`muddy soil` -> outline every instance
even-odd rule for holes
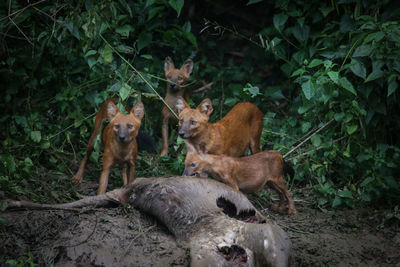
[[[400,234],[399,229],[388,228],[384,229],[377,229],[378,224],[375,220],[375,211],[366,209],[357,209],[341,211],[327,211],[317,210],[305,205],[297,205],[297,216],[287,216],[279,214],[271,214],[269,217],[277,222],[288,233],[293,245],[294,259],[293,266],[400,266]]]
[[[69,266],[189,266],[189,250],[182,244],[178,244],[168,230],[152,218],[132,208],[115,207],[117,208],[74,211],[49,210],[45,211],[17,211],[5,212],[0,215],[8,219],[8,225],[0,225],[0,263],[10,259],[17,259],[32,252],[35,263],[42,265]],[[276,222],[287,231],[293,244],[293,266],[400,266],[400,232],[393,228],[378,228],[374,209],[359,209],[340,211],[326,211],[314,208],[309,202],[295,202],[298,213],[294,217],[274,212],[267,208],[262,211],[267,217]]]

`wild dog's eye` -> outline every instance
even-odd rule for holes
[[[181,124],[183,124],[183,120],[182,119],[178,122]]]
[[[191,121],[191,125],[196,125],[197,123],[197,121]]]
[[[193,167],[191,168],[196,167],[197,163],[196,162],[192,162],[190,165],[190,167]]]
[[[128,129],[133,129],[133,125],[131,124],[129,124],[127,125]]]
[[[183,77],[179,76],[178,77],[178,81],[182,81],[183,79]]]
[[[116,124],[114,125],[115,129],[119,129],[120,127],[120,125],[118,124]]]

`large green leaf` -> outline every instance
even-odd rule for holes
[[[181,10],[184,4],[184,0],[169,0],[168,2],[171,7],[177,12],[177,17],[181,16],[180,15]]]
[[[122,36],[125,37],[129,37],[130,32],[134,30],[132,26],[127,24],[126,24],[122,26],[121,26],[117,28],[116,27],[116,32]]]
[[[295,38],[300,42],[305,42],[309,37],[310,27],[306,25],[301,26],[298,22],[294,27],[293,26],[292,32]]]
[[[393,94],[397,89],[398,88],[398,84],[396,80],[392,80],[389,84],[388,87],[388,91],[387,96],[389,96]]]
[[[350,135],[354,133],[358,128],[358,125],[354,124],[354,125],[347,126],[346,129],[347,133]]]
[[[355,57],[360,57],[369,56],[371,52],[371,46],[369,45],[362,45],[358,47],[357,47],[354,52],[352,56]]]
[[[155,6],[157,7],[153,7],[149,10],[148,14],[147,21],[149,21],[157,15],[161,13],[161,11],[165,10],[164,9],[164,6]]]
[[[319,59],[314,59],[309,63],[308,67],[311,68],[318,66],[324,63],[324,61]]]
[[[137,48],[139,51],[146,47],[151,43],[152,39],[152,34],[147,32],[142,32],[139,36],[137,42]]]
[[[120,89],[119,92],[119,94],[122,100],[124,100],[128,98],[131,93],[131,89],[133,89],[128,84],[124,83]]]
[[[330,71],[327,73],[330,78],[333,82],[337,84],[339,81],[339,73],[334,71]]]
[[[285,14],[281,13],[277,14],[275,14],[273,18],[273,23],[275,27],[278,31],[282,31],[283,27],[285,24],[288,18],[289,17]]]
[[[304,93],[305,97],[309,100],[315,95],[315,86],[311,79],[301,85],[303,93]]]
[[[348,91],[355,95],[357,95],[357,93],[354,88],[350,81],[347,81],[349,80],[345,77],[343,77],[339,79],[339,82],[340,86],[341,86]]]
[[[262,0],[249,0],[247,4],[248,5],[250,5],[258,3],[264,1]]]
[[[30,136],[33,141],[37,143],[39,143],[41,140],[41,132],[39,131],[31,131]]]
[[[350,68],[353,73],[359,77],[363,78],[364,80],[366,77],[366,69],[363,63],[357,60],[353,59],[352,59]]]
[[[113,58],[112,52],[113,52],[112,48],[108,45],[105,45],[102,56],[104,60],[104,62],[108,64],[112,62]]]
[[[352,200],[353,196],[352,194],[351,191],[347,190],[339,190],[338,192],[338,196],[342,197],[343,198],[351,198]]]

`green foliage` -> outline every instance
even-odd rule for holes
[[[306,179],[313,183],[318,197],[318,205],[345,206],[353,207],[357,201],[371,202],[378,200],[385,200],[394,203],[399,200],[400,185],[395,178],[398,173],[399,151],[398,138],[392,129],[399,129],[399,95],[397,91],[400,74],[398,59],[400,55],[400,24],[394,19],[399,13],[399,9],[394,9],[383,14],[379,12],[380,8],[389,7],[389,2],[374,4],[370,1],[358,1],[355,5],[342,2],[322,3],[311,1],[303,4],[284,2],[275,5],[279,10],[273,17],[273,26],[263,29],[259,35],[261,46],[285,62],[280,68],[288,77],[300,86],[299,98],[292,97],[292,105],[295,117],[301,117],[299,123],[292,123],[291,127],[300,125],[299,137],[312,127],[319,127],[333,118],[336,123],[320,135],[313,137],[306,159],[295,158],[293,162],[303,164],[309,168],[308,177],[302,177],[297,179]],[[299,140],[284,145],[288,148],[296,144]],[[279,126],[286,130],[285,123]],[[290,130],[292,137],[296,132]],[[305,175],[306,171],[299,174]]]
[[[144,102],[146,111],[141,128],[154,136],[160,146],[161,104],[151,86],[164,97],[163,59],[170,55],[178,67],[186,58],[193,58],[195,65],[188,89],[202,86],[200,81],[213,82],[213,86],[206,95],[194,94],[189,102],[197,104],[205,97],[212,99],[214,110],[210,121],[219,120],[232,106],[241,101],[252,101],[265,113],[262,137],[263,149],[277,149],[284,154],[310,137],[304,144],[286,157],[296,168],[294,185],[312,184],[317,205],[332,208],[353,207],[362,203],[383,203],[392,207],[399,201],[400,187],[398,180],[400,114],[399,109],[400,45],[399,7],[388,1],[275,1],[253,0],[235,5],[244,13],[237,14],[219,1],[211,5],[208,1],[196,3],[182,0],[100,1],[85,0],[63,3],[44,1],[33,8],[16,1],[0,3],[0,19],[17,12],[12,18],[18,28],[8,19],[0,20],[4,43],[0,50],[0,78],[7,86],[3,89],[0,104],[3,114],[1,118],[0,180],[1,190],[8,196],[23,195],[34,200],[60,201],[72,198],[74,193],[69,181],[82,157],[93,126],[93,117],[100,104],[109,97],[120,97],[120,108],[140,100]],[[137,174],[147,176],[182,173],[185,153],[182,140],[173,138],[169,156],[160,158],[156,155],[139,153]],[[101,144],[98,137],[92,157],[95,170],[84,175],[97,182],[100,169]],[[231,20],[238,24],[231,27]]]
[[[0,120],[4,130],[1,137],[0,164],[1,190],[10,195],[27,194],[30,199],[45,198],[56,199],[54,190],[50,193],[39,191],[39,196],[30,189],[41,187],[41,177],[47,175],[37,166],[42,166],[65,175],[65,180],[72,176],[75,169],[71,164],[70,159],[81,160],[89,137],[93,128],[93,120],[94,112],[107,97],[118,96],[122,102],[121,108],[126,104],[130,106],[139,99],[145,102],[146,114],[158,114],[151,119],[147,117],[143,120],[142,128],[150,132],[159,127],[161,104],[154,98],[155,94],[139,75],[129,67],[128,62],[140,70],[152,87],[157,88],[161,86],[160,94],[164,95],[164,90],[159,78],[163,76],[163,61],[166,56],[171,56],[178,62],[192,55],[197,47],[196,38],[191,32],[190,21],[178,21],[184,1],[104,1],[98,2],[88,0],[62,4],[42,2],[37,8],[27,8],[15,1],[0,3],[0,18],[5,18],[7,14],[16,12],[15,20],[18,28],[6,19],[0,21],[1,26],[11,37],[20,35],[19,29],[24,29],[26,35],[31,37],[35,45],[31,45],[23,38],[6,38],[0,61],[1,65],[0,78],[7,86],[4,88],[0,104],[4,114]],[[101,150],[100,142],[96,142],[92,159],[97,163]],[[113,47],[125,58],[126,63],[114,52]],[[169,51],[177,49],[177,56]],[[175,10],[176,14],[172,17],[171,10]],[[156,74],[150,77],[144,73]],[[101,36],[111,44],[105,43]]]
[[[19,259],[10,259],[6,261],[6,264],[13,266],[22,267],[26,266],[30,266],[32,267],[34,266],[33,255],[31,252],[28,252],[28,256],[27,257],[23,256],[18,258]]]

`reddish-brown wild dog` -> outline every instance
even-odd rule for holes
[[[167,90],[165,98],[165,102],[177,113],[176,105],[179,97],[187,98],[189,94],[185,87],[182,87],[188,80],[193,69],[193,62],[190,58],[184,62],[180,69],[175,69],[174,63],[170,57],[166,57],[164,64],[165,76],[167,80]],[[163,106],[162,113],[163,120],[162,127],[162,149],[160,155],[162,156],[168,153],[168,126],[170,122],[176,122],[176,118],[174,116],[166,106]]]
[[[184,99],[180,98],[178,101],[177,107],[179,114],[179,134],[182,138],[186,139],[188,143],[194,146],[197,151],[201,149],[207,153],[220,155],[221,154],[232,156],[242,156],[250,147],[252,154],[260,152],[260,138],[263,126],[263,114],[254,104],[247,102],[239,103],[232,108],[222,119],[215,123],[209,123],[208,121],[213,109],[212,104],[210,99],[205,99],[200,103],[196,109],[191,109]]]
[[[110,171],[115,164],[123,164],[122,176],[124,185],[128,184],[126,163],[130,166],[129,184],[135,179],[135,164],[137,157],[138,150],[137,149],[136,137],[138,133],[144,113],[144,107],[141,102],[137,103],[131,110],[129,114],[122,114],[114,103],[118,100],[110,98],[103,103],[96,115],[94,131],[91,136],[86,150],[86,154],[80,165],[79,169],[71,181],[75,183],[82,181],[85,168],[88,159],[94,148],[94,141],[100,129],[103,119],[109,118],[111,120],[103,130],[101,137],[104,147],[103,160],[103,170],[101,174],[97,195],[105,194],[108,183],[108,178]]]
[[[280,202],[279,206],[273,206],[273,209],[281,211],[285,208],[284,203],[285,197],[288,202],[288,214],[293,215],[297,213],[290,194],[286,187],[284,177],[284,163],[282,155],[278,151],[272,150],[260,152],[253,155],[238,158],[221,155],[206,154],[202,150],[198,151],[191,145],[187,143],[187,147],[188,153],[186,157],[185,164],[184,176],[193,176],[206,177],[209,175],[230,186],[236,190],[240,190],[247,193],[254,193],[259,190],[264,188],[266,184],[273,189],[279,194]]]

